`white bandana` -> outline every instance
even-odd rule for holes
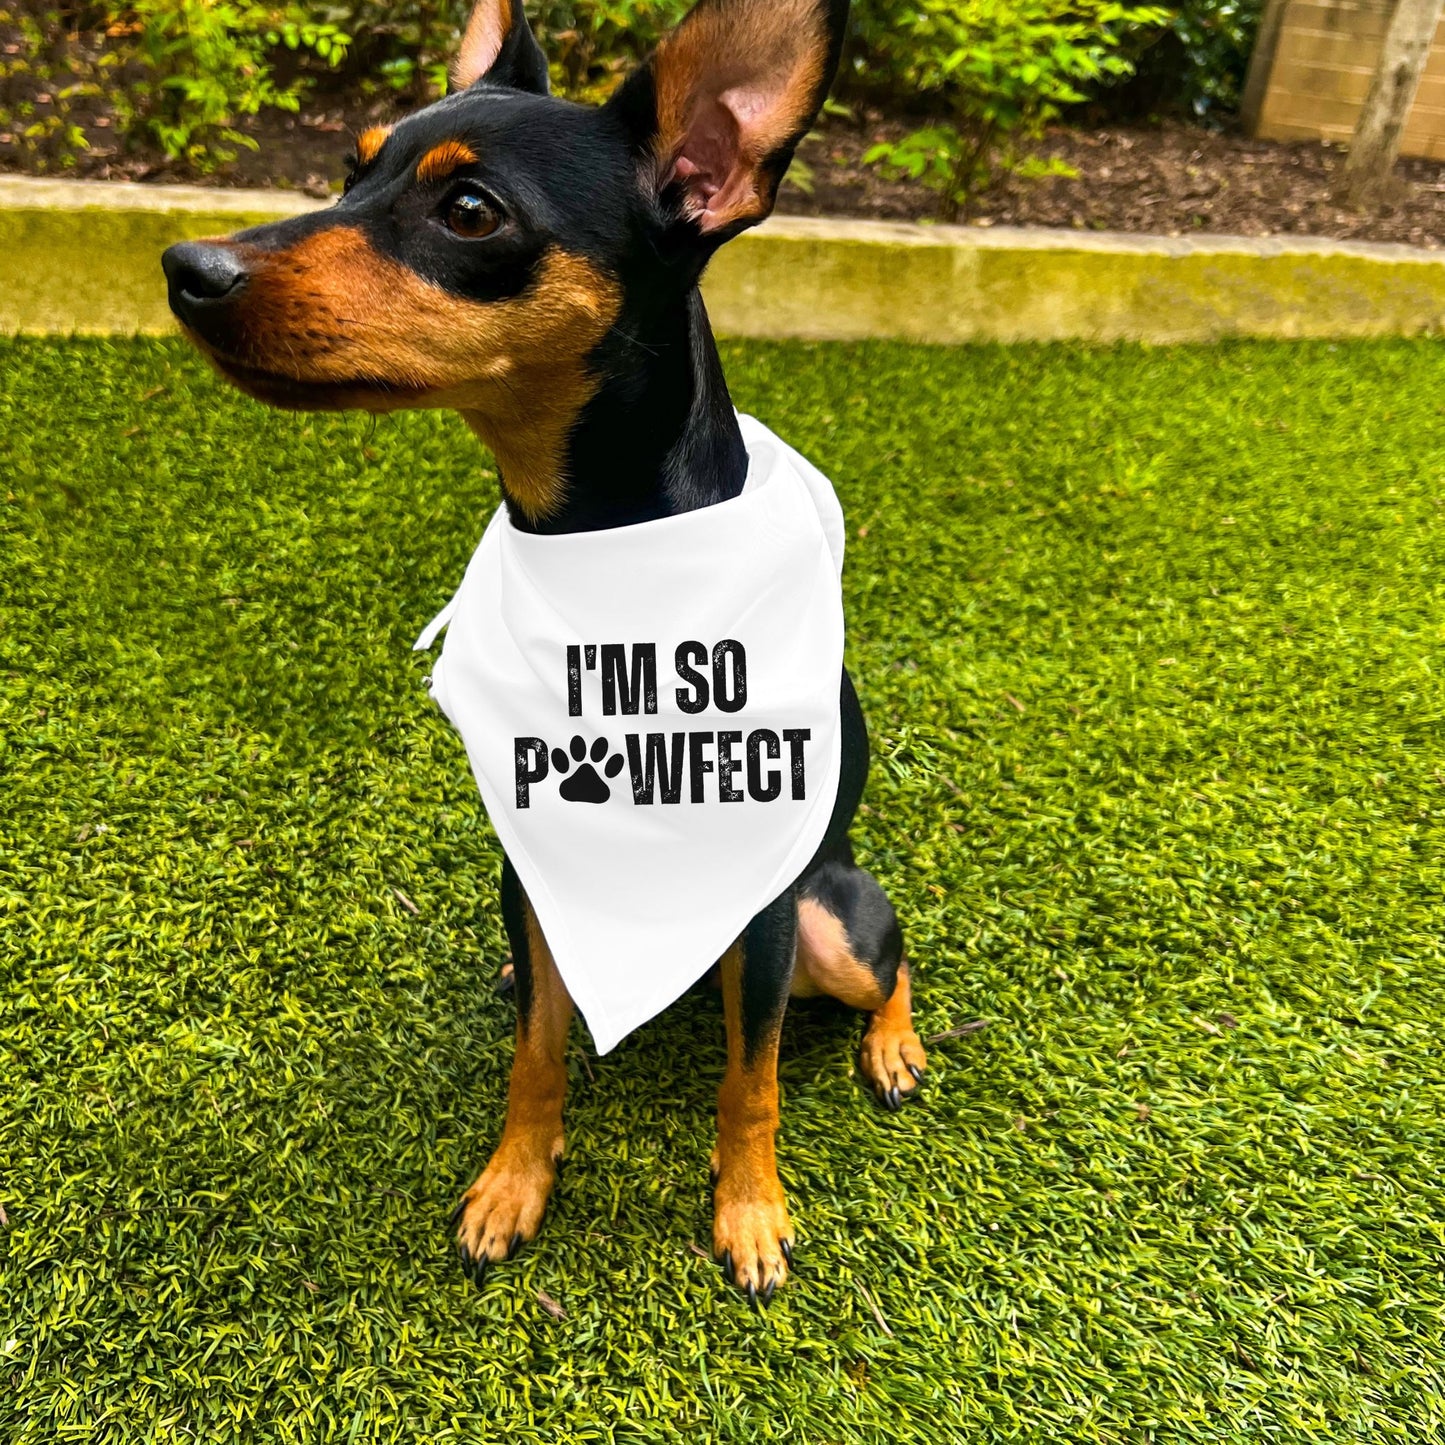
[[[417,640],[423,650],[449,629],[431,680],[432,695],[461,735],[489,816],[531,902],[561,975],[602,1053],[675,1000],[721,956],[755,915],[798,877],[823,839],[835,801],[840,765],[840,687],[844,640],[840,585],[844,543],[842,512],[828,479],[754,418],[741,417],[749,465],[744,491],[730,500],[672,517],[610,530],[542,537],[516,530],[503,507],[495,513],[453,599]]]

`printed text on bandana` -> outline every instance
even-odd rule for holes
[[[619,776],[626,767],[633,805],[673,805],[807,799],[807,751],[810,728],[748,728],[739,716],[739,726],[709,729],[625,732],[617,749],[607,737],[596,737],[590,745],[579,732],[563,748],[534,735],[514,738],[516,807],[529,809],[532,788],[555,774],[560,780],[557,794],[566,801],[605,804],[616,791],[627,794]],[[568,717],[584,717],[584,700],[589,696],[603,717],[638,717],[658,714],[659,678],[656,644],[576,644],[565,647]],[[710,649],[698,640],[678,644],[672,659],[677,685],[666,679],[680,713],[696,716],[712,708],[731,717],[746,712],[748,700],[746,652],[741,642],[725,638]]]

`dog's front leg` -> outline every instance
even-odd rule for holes
[[[479,1285],[490,1263],[508,1257],[537,1234],[563,1152],[562,1113],[566,1087],[565,1049],[573,1004],[510,861],[503,866],[502,907],[513,956],[518,1020],[506,1119],[501,1140],[485,1170],[462,1197],[454,1214],[459,1254],[464,1270]]]
[[[796,951],[796,898],[792,889],[754,918],[739,941],[723,956],[721,971],[727,1034],[728,1063],[719,1096],[717,1145],[711,1162],[715,1181],[714,1251],[729,1279],[748,1294],[751,1303],[767,1302],[786,1275],[792,1248],[792,1232],[783,1191],[776,1172],[775,1138],[779,1123],[777,1067],[780,1028],[789,992]]]

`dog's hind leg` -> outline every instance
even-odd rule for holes
[[[791,1256],[792,1232],[783,1191],[776,1170],[775,1139],[779,1124],[777,1068],[780,1028],[788,996],[796,943],[796,902],[791,889],[752,920],[742,937],[723,957],[720,968],[727,1036],[727,1067],[719,1095],[717,1144],[711,1161],[714,1180],[714,1252],[727,1278],[748,1294],[751,1303],[767,1302],[786,1275]]]
[[[889,1109],[896,1109],[917,1090],[927,1064],[926,1053],[912,1025],[910,978],[902,947],[902,934],[895,912],[876,879],[847,859],[835,858],[817,865],[802,881],[799,891],[798,959],[793,982],[795,996],[826,994],[869,1014],[859,1056],[860,1071],[878,1099]]]
[[[516,1048],[510,1080],[508,1106],[502,1138],[487,1167],[461,1198],[454,1214],[459,1255],[465,1272],[479,1285],[490,1262],[507,1258],[538,1233],[563,1150],[562,1110],[566,1087],[565,1049],[573,1005],[511,863],[503,863],[501,898],[515,969],[517,1010]]]

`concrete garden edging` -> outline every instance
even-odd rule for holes
[[[1445,331],[1445,255],[1403,246],[1289,238],[1162,237],[998,227],[991,228],[778,217],[721,251],[703,287],[716,330],[723,335],[839,340],[881,337],[927,342],[1083,340],[1206,341],[1229,336],[1342,338]],[[175,240],[219,234],[327,204],[285,192],[0,177],[0,334],[159,334],[173,329],[158,261],[162,249]]]

